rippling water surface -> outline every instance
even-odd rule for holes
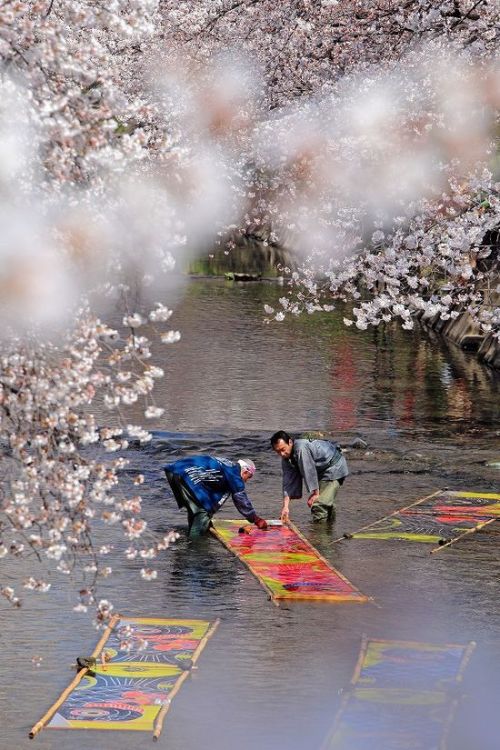
[[[431,557],[427,546],[398,542],[331,542],[343,532],[361,526],[440,488],[499,491],[499,471],[485,464],[500,458],[498,376],[455,347],[417,331],[408,333],[392,328],[361,332],[342,325],[343,310],[333,315],[309,316],[264,326],[262,307],[284,293],[272,284],[237,284],[211,280],[190,282],[177,301],[173,324],[184,336],[157,361],[166,371],[155,400],[167,410],[149,446],[131,451],[132,469],[145,473],[144,512],[154,530],[178,527],[182,538],[159,559],[159,580],[147,584],[137,575],[141,564],[115,559],[115,573],[100,592],[127,615],[221,618],[221,625],[173,703],[158,745],[173,750],[321,749],[355,665],[362,636],[436,642],[478,643],[464,680],[464,700],[451,729],[449,750],[487,750],[500,747],[495,721],[500,685],[500,532],[494,525]],[[212,537],[193,543],[184,537],[185,517],[168,498],[161,465],[180,456],[203,452],[254,458],[259,470],[247,487],[261,515],[277,517],[280,506],[279,461],[268,447],[270,434],[279,428],[295,432],[315,430],[333,434],[347,447],[356,435],[365,438],[368,448],[347,450],[351,474],[339,495],[339,511],[334,531],[312,527],[305,502],[295,502],[293,519],[316,548],[377,604],[299,604],[273,607],[255,578]],[[48,597],[32,597],[15,613],[1,603],[0,748],[28,747],[27,732],[71,680],[74,656],[91,652],[98,638],[87,617],[71,614],[71,598],[62,583]],[[32,742],[41,748],[133,750],[152,741],[147,734],[120,732],[44,731]],[[235,517],[231,503],[222,510],[223,517]],[[41,668],[31,665],[35,655],[43,656]]]

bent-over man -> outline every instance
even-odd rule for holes
[[[188,517],[189,538],[195,538],[207,532],[211,524],[212,517],[222,506],[230,496],[240,514],[260,529],[267,529],[266,521],[257,515],[245,489],[245,483],[255,474],[255,464],[249,459],[240,459],[234,462],[225,458],[201,455],[184,458],[164,466],[165,473],[179,508],[186,508]]]
[[[290,499],[302,498],[302,486],[304,482],[308,498],[307,503],[311,510],[313,521],[332,521],[335,517],[337,492],[348,474],[347,462],[337,443],[320,439],[292,439],[287,432],[280,430],[271,437],[271,446],[282,459],[283,489],[283,504],[280,518],[285,523],[290,517],[289,505]]]

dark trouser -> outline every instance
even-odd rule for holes
[[[186,508],[188,516],[188,534],[190,538],[195,538],[207,533],[211,523],[212,516],[209,512],[197,505],[194,496],[188,487],[180,480],[178,476],[166,470],[167,478],[179,508]]]
[[[313,521],[329,521],[334,520],[336,511],[335,502],[338,491],[341,483],[337,480],[331,480],[329,481],[319,481],[319,496],[311,507],[311,512]]]

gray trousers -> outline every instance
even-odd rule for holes
[[[193,495],[189,488],[179,478],[179,477],[171,472],[167,471],[166,476],[178,505],[181,508],[186,508],[188,516],[188,536],[191,538],[196,538],[206,533],[211,525],[212,514],[211,514],[197,504]]]
[[[319,481],[319,496],[311,507],[311,512],[313,521],[330,521],[335,519],[336,508],[335,503],[340,484],[338,480],[332,480],[328,481]]]

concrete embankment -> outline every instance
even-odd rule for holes
[[[443,321],[439,316],[426,316],[425,313],[420,317],[420,321],[425,327],[429,328],[450,340],[461,348],[476,353],[479,361],[496,369],[500,369],[500,344],[493,334],[485,334],[481,332],[477,323],[465,312],[455,319]]]

